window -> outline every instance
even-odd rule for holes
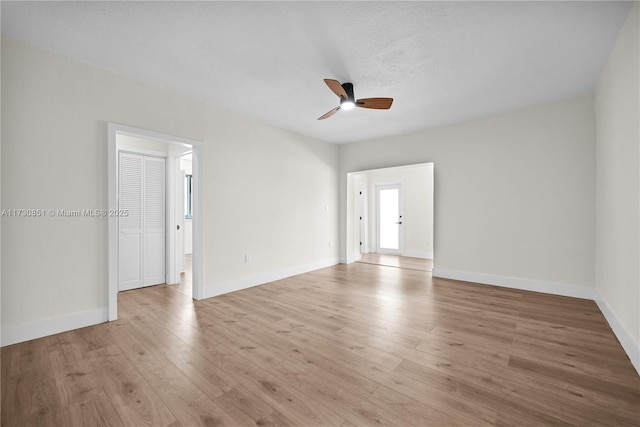
[[[185,219],[192,219],[192,210],[193,206],[192,199],[192,174],[185,174],[185,204],[186,202],[185,210],[186,214],[185,215]]]

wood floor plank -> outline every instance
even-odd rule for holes
[[[67,426],[110,426],[117,427],[126,425],[113,402],[105,392],[102,391],[93,395],[91,400],[78,400],[68,406],[64,414],[64,418],[60,418],[56,421]]]
[[[359,263],[330,267],[206,300],[192,301],[186,274],[180,285],[160,285],[119,293],[117,321],[4,347],[1,351],[1,424],[9,426],[193,426],[197,425],[270,426],[513,426],[640,426],[640,378],[596,305],[591,301],[450,280],[433,279],[430,272],[408,267],[416,260],[393,260],[394,266]]]
[[[564,347],[557,351],[553,351],[555,347],[546,345],[538,340],[534,341],[526,341],[516,338],[510,350],[511,355],[534,359],[544,359],[545,362],[555,367],[579,374],[585,374],[590,376],[603,378],[626,384],[636,388],[640,389],[640,378],[634,376],[633,368],[627,364],[616,363],[593,354],[575,350],[565,351]]]
[[[231,339],[236,336],[235,349],[257,365],[263,366],[276,378],[283,383],[295,388],[308,397],[322,404],[333,406],[334,410],[342,417],[357,423],[370,422],[382,423],[384,425],[393,425],[397,423],[380,409],[369,404],[365,399],[371,393],[354,382],[346,381],[342,378],[316,367],[311,360],[302,360],[279,353],[278,348],[288,348],[278,337],[271,337],[266,339],[264,334],[255,331],[254,326],[244,326],[240,322],[229,326]],[[250,340],[254,345],[246,346],[246,340]]]
[[[417,400],[426,405],[437,405],[437,409],[477,425],[490,425],[495,415],[491,410],[484,411],[480,408],[475,407],[473,403],[460,401],[456,396],[447,395],[448,385],[443,381],[444,386],[438,388],[433,385],[420,382],[378,364],[366,357],[345,351],[339,346],[329,340],[319,339],[312,333],[306,333],[299,324],[290,324],[290,330],[285,336],[297,345],[309,349],[314,352],[337,362],[351,370],[370,379],[393,389]],[[278,330],[282,330],[288,326],[273,325]]]
[[[321,357],[287,340],[287,330],[279,330],[275,331],[264,327],[265,325],[248,318],[241,321],[240,326],[246,325],[245,332],[255,337],[255,342],[268,349],[273,356],[283,361],[288,361],[306,369],[312,369],[317,375],[327,377],[335,384],[347,389],[352,389],[352,392],[366,397],[377,388],[378,384],[363,376],[355,373],[337,364],[332,360]]]
[[[414,349],[423,352],[450,358],[456,360],[474,358],[482,358],[506,365],[508,362],[508,355],[499,348],[493,347],[487,347],[474,344],[461,339],[456,339],[445,335],[432,334],[426,339],[421,341]]]
[[[538,361],[517,356],[511,356],[509,366],[514,368],[536,373],[542,376],[553,378],[580,386],[599,393],[606,394],[620,400],[633,404],[640,402],[640,388],[632,385],[622,384],[607,378],[579,373],[573,372],[567,369],[563,369],[548,363]]]
[[[137,426],[151,426],[158,425],[170,426],[182,425],[153,389],[135,369],[130,368],[124,371],[118,369],[119,365],[112,366],[109,361],[101,368],[102,376],[105,380],[104,387],[117,408],[126,425]]]
[[[47,373],[51,371],[32,368],[19,375],[14,375],[2,380],[6,383],[6,394],[3,400],[2,425],[38,425],[47,426],[56,425],[56,420],[63,405],[56,391],[55,380]]]
[[[274,409],[268,405],[259,397],[244,390],[240,387],[236,387],[220,396],[215,401],[219,406],[235,420],[237,420],[237,425],[278,426],[293,426],[295,423],[279,411]]]
[[[188,352],[181,353],[183,357],[187,357],[192,361],[196,361],[199,370],[205,370],[211,379],[210,369],[215,370],[215,377],[228,385],[223,388],[231,391],[235,390],[240,386],[254,391],[254,395],[260,395],[266,398],[266,402],[275,408],[272,412],[282,414],[280,418],[285,417],[293,421],[287,424],[298,425],[302,419],[312,420],[322,425],[340,425],[344,420],[320,405],[310,405],[311,400],[290,388],[269,369],[262,369],[248,360],[250,355],[247,351],[256,348],[254,342],[226,327],[223,331],[216,331],[216,336],[220,338],[219,334],[224,333],[226,337],[223,341],[231,350],[232,355],[225,353],[213,353],[206,351],[195,354]],[[169,358],[174,361],[169,353],[175,354],[175,350],[170,347],[165,350]],[[156,322],[164,321],[159,317],[155,317]],[[245,356],[234,357],[241,352]],[[182,364],[176,363],[180,368],[184,369]],[[205,333],[210,332],[209,329],[204,329]]]
[[[606,402],[598,395],[586,396],[584,392],[580,392],[575,389],[561,389],[562,384],[546,383],[543,388],[537,383],[524,380],[517,381],[509,379],[505,379],[500,382],[501,386],[500,391],[518,402],[525,402],[530,405],[575,425],[599,425],[603,426],[610,425],[621,426],[638,424],[630,421],[637,417],[637,411],[619,402],[613,404]],[[598,409],[607,404],[609,410],[605,412]]]
[[[434,425],[447,426],[466,426],[467,424],[456,419],[442,412],[423,404],[416,400],[385,386],[382,385],[367,399],[372,403],[382,408],[398,417],[405,425],[420,426]]]
[[[402,359],[392,354],[368,345],[355,342],[350,339],[343,339],[334,333],[339,327],[339,323],[333,324],[320,320],[310,325],[299,324],[306,328],[308,332],[313,334],[318,337],[321,337],[327,340],[339,342],[341,341],[345,343],[344,349],[349,352],[362,355],[392,369],[400,363]],[[300,318],[301,314],[294,314],[293,317],[276,322],[273,324],[279,324],[283,321],[297,322]]]
[[[214,425],[223,426],[227,425],[232,426],[238,423],[196,386],[173,364],[169,363],[152,371],[146,371],[142,374],[146,381],[155,391],[163,402],[182,424],[186,426],[207,426]]]

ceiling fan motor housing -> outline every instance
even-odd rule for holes
[[[355,104],[355,100],[353,88],[353,84],[351,83],[343,83],[341,85],[347,94],[348,97],[346,101],[350,101]],[[340,102],[344,102],[344,100]]]

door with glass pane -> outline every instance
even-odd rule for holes
[[[376,186],[377,220],[377,253],[383,253],[401,255],[403,243],[403,230],[402,226],[403,222],[402,203],[402,188],[401,184],[396,184],[392,185],[386,185]]]

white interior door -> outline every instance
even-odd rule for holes
[[[119,156],[118,197],[120,210],[126,210],[128,215],[119,217],[119,290],[122,291],[156,284],[165,283],[166,270],[165,231],[166,194],[165,181],[165,159],[161,158],[121,152]]]
[[[166,171],[165,158],[151,157],[145,157],[144,195],[143,246],[143,286],[165,283],[166,268],[165,231],[166,194],[165,183],[165,175]]]
[[[184,259],[185,257],[185,247],[184,243],[185,231],[185,222],[186,190],[185,192],[186,180],[185,171],[178,167],[176,191],[177,189],[176,196],[177,228],[176,233],[176,254],[177,270],[180,274],[185,271]],[[180,162],[178,158],[178,166]]]
[[[142,282],[142,202],[143,156],[126,153],[119,153],[119,185],[118,190],[119,209],[126,211],[128,215],[119,217],[119,232],[118,243],[119,271],[119,291],[141,287]]]
[[[402,190],[402,186],[399,184],[379,186],[376,187],[377,213],[377,253],[383,253],[401,255],[403,248],[403,235]]]

